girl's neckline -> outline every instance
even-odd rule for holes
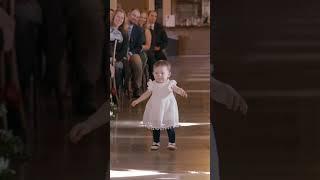
[[[110,26],[110,27],[118,30],[120,26],[118,27],[114,26]]]
[[[155,83],[160,84],[164,84],[169,82],[171,80],[169,79],[164,82],[156,82],[158,81],[154,80]]]

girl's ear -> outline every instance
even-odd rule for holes
[[[169,72],[168,77],[171,77],[171,72]]]

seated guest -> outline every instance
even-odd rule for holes
[[[151,79],[154,80],[153,76],[151,72],[154,62],[154,55],[152,50],[150,50],[151,46],[152,39],[152,35],[147,23],[147,19],[148,13],[144,11],[145,12],[141,12],[141,13],[138,24],[143,29],[144,33],[144,37],[142,49],[143,49],[143,53],[141,53],[141,59],[143,60],[143,64],[145,67],[146,63],[148,63],[149,67],[149,74]],[[147,62],[149,61],[151,61],[152,62]]]
[[[129,83],[129,80],[132,79],[131,86],[133,90],[133,98],[138,98],[140,95],[140,90],[142,83],[142,74],[143,68],[142,61],[140,56],[141,50],[142,52],[143,38],[143,31],[138,25],[137,26],[140,15],[140,11],[137,9],[132,9],[129,14],[128,37],[129,41],[128,46],[128,54],[127,52],[128,63],[125,64],[126,80],[126,87]]]
[[[157,12],[153,10],[151,11],[149,11],[148,18],[148,23],[151,30],[152,36],[151,50],[155,51],[154,52],[154,56],[156,61],[161,60],[166,60],[167,58],[164,53],[163,51],[168,45],[168,38],[166,32],[164,28],[161,24],[157,22]]]
[[[110,35],[111,47],[115,46],[114,45],[114,41],[117,40],[115,59],[116,59],[115,66],[115,74],[117,89],[118,89],[123,86],[124,72],[124,62],[127,58],[128,41],[127,30],[127,25],[125,17],[125,11],[121,9],[117,9],[114,13],[114,15],[112,21],[111,20]],[[112,51],[110,54],[113,54],[114,47],[109,49]]]

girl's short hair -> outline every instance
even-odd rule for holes
[[[158,60],[158,61],[154,63],[153,68],[160,67],[160,66],[164,66],[168,68],[169,72],[171,71],[171,64],[166,60]]]

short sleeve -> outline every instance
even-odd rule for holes
[[[154,80],[153,82],[150,78],[147,84],[147,88],[149,91],[153,91],[154,87]]]
[[[173,90],[172,87],[177,85],[177,82],[174,80],[170,80],[169,85],[168,87],[171,92]]]

